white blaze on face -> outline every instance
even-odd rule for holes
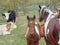
[[[11,13],[4,13],[6,17],[5,19],[8,20],[9,18],[9,14]]]
[[[33,23],[33,21],[30,21],[30,23]]]
[[[41,8],[40,15],[44,7],[47,7],[45,6],[41,6]]]

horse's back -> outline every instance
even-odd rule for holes
[[[60,20],[59,20],[55,17],[51,20],[50,21],[48,25],[48,29],[49,27],[50,32],[54,38],[57,44],[59,38],[59,34],[60,28]],[[50,35],[50,34],[49,33],[49,35]]]

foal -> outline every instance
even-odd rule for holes
[[[27,30],[25,36],[27,41],[27,45],[38,45],[40,37],[40,25],[35,22],[35,17],[36,16],[32,17],[27,16],[28,23]]]

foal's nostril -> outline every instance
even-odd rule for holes
[[[2,16],[5,16],[5,14],[2,14]]]

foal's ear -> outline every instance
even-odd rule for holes
[[[29,16],[27,16],[27,19],[29,19]]]
[[[40,10],[41,8],[41,6],[39,5]]]
[[[35,14],[33,18],[36,19],[36,18]]]

